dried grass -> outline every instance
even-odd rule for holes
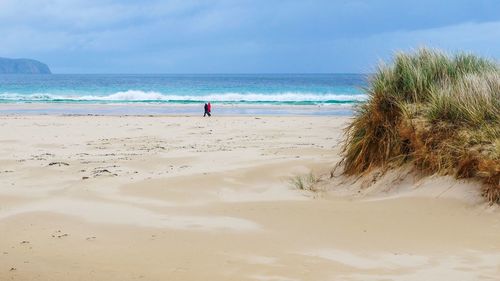
[[[385,169],[411,162],[422,171],[430,173],[451,174],[459,178],[477,178],[482,180],[484,184],[483,194],[491,202],[500,202],[500,70],[497,64],[488,60],[467,54],[450,56],[436,50],[423,49],[411,54],[397,53],[392,65],[381,65],[371,79],[370,86],[366,89],[369,96],[368,101],[358,107],[353,122],[346,128],[342,162],[345,174],[350,175],[366,173],[376,167]]]

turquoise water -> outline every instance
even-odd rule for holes
[[[202,75],[85,75],[54,74],[52,75],[0,75],[0,103],[80,103],[84,104],[143,103],[189,104],[209,101],[215,104],[253,104],[264,105],[271,104],[304,105],[353,104],[363,101],[366,97],[362,89],[366,84],[367,76],[362,74],[288,74]]]

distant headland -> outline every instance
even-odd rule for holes
[[[0,57],[0,74],[51,74],[51,71],[47,65],[39,61],[31,59],[16,59],[4,58]]]

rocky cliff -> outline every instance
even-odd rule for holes
[[[29,59],[18,59],[0,58],[0,74],[51,74],[49,67],[45,64],[41,62],[35,60]]]

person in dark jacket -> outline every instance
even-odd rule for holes
[[[206,102],[204,105],[204,113],[203,117],[205,117],[207,114],[210,118],[211,114],[210,111],[210,107],[209,103],[207,104]]]

